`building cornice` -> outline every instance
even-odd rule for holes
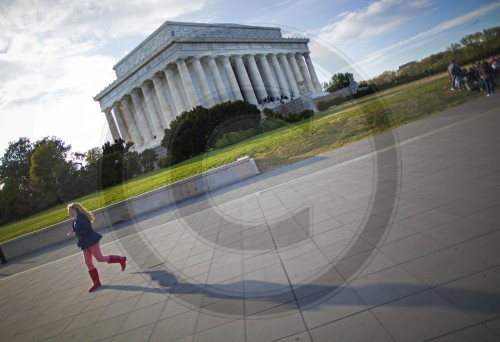
[[[291,44],[295,43],[302,44],[307,44],[310,40],[307,38],[257,38],[245,38],[223,37],[175,37],[175,39],[168,40],[153,51],[147,55],[149,56],[142,60],[132,67],[124,74],[120,76],[114,81],[107,86],[94,97],[94,101],[99,101],[116,87],[145,67],[161,54],[165,52],[169,54],[184,50],[182,48],[183,44],[246,44],[250,43],[263,44]],[[216,55],[224,54],[226,51],[222,49],[215,49],[210,52]],[[202,49],[199,51],[207,51]]]

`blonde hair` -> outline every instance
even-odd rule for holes
[[[82,206],[81,204],[74,202],[76,203],[69,203],[67,207],[75,210],[77,213],[85,215],[89,220],[91,222],[93,222],[95,218],[93,214]]]

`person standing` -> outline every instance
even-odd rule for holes
[[[92,228],[92,223],[94,220],[94,215],[78,203],[72,203],[67,206],[68,215],[73,218],[72,231],[68,232],[68,237],[77,237],[77,246],[83,251],[84,261],[88,269],[89,274],[92,280],[92,284],[88,291],[88,293],[101,286],[98,272],[92,261],[93,256],[98,262],[117,263],[121,264],[121,270],[124,271],[126,267],[126,257],[114,255],[104,256],[102,255],[99,244],[102,236]]]
[[[489,96],[493,94],[494,94],[494,86],[495,88],[494,79],[494,72],[492,68],[488,62],[484,60],[481,64],[480,69],[480,73],[485,85],[486,89],[486,91],[489,93],[485,96]]]
[[[448,67],[448,72],[451,78],[451,90],[455,90],[455,83],[457,80],[459,90],[462,90],[463,84],[462,86],[462,82],[461,67],[457,64],[455,59],[452,59],[451,63]]]

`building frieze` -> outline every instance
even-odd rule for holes
[[[199,37],[178,37],[177,39],[169,42],[167,47],[159,48],[154,54],[150,54],[150,58],[130,69],[127,73],[118,78],[95,96],[93,100],[100,101],[102,110],[112,105],[114,99],[121,98],[143,82],[152,78],[154,74],[165,68],[179,58],[227,55],[242,54],[264,54],[272,52],[275,53],[293,53],[298,52],[302,53],[309,52],[307,45],[310,39],[304,38],[281,38],[267,39],[264,41],[260,39],[250,38],[235,39],[234,37],[223,38]]]

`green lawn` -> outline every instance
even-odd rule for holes
[[[125,183],[75,200],[91,210],[97,209],[172,183],[228,163],[246,155],[254,158],[260,170],[264,172],[268,170],[293,163],[336,148],[389,128],[388,126],[379,128],[367,124],[367,117],[376,117],[387,114],[393,126],[398,126],[446,109],[485,96],[479,92],[470,93],[466,91],[458,92],[450,92],[446,74],[441,74],[393,88],[316,113],[315,117],[307,120],[256,136],[240,143],[206,153],[169,168],[160,170],[132,179]],[[0,227],[0,242],[14,238],[60,222],[67,219],[65,205],[61,205],[16,222]]]

